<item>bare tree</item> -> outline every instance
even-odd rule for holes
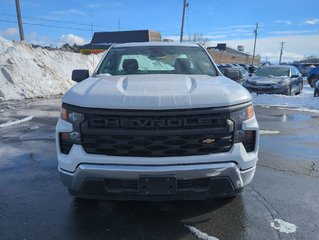
[[[201,44],[202,46],[206,46],[208,42],[208,38],[206,37],[201,33],[193,33],[193,35],[189,35],[187,40],[188,42],[197,43]]]

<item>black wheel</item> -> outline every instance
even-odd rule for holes
[[[287,93],[286,94],[287,96],[291,96],[292,94],[292,88],[290,84],[287,89]]]
[[[319,91],[314,91],[314,97],[319,97]]]
[[[297,95],[301,94],[303,89],[303,83],[302,83],[300,84],[299,85],[299,89],[297,93],[295,94]]]

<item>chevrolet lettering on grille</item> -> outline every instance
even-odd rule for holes
[[[194,118],[172,119],[128,119],[108,118],[103,119],[92,119],[90,125],[108,128],[115,128],[119,127],[132,128],[169,128],[183,127],[206,126],[210,126],[216,124],[216,118]]]

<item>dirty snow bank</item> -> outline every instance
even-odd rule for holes
[[[97,64],[101,56],[92,55],[88,56],[82,54],[56,50],[52,51],[40,48],[32,48],[29,44],[10,41],[0,37],[0,99],[6,100],[41,97],[47,97],[53,95],[63,94],[68,89],[74,85],[74,83],[71,79],[71,73],[73,69],[82,68],[89,69],[91,73]]]

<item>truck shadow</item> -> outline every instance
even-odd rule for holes
[[[208,234],[216,237],[224,235],[225,228],[229,228],[229,234],[236,232],[237,237],[244,235],[245,229],[245,211],[242,197],[237,197],[232,199],[197,201],[159,202],[116,202],[93,200],[74,200],[72,204],[72,209],[68,229],[73,229],[68,237],[71,239],[85,239],[83,238],[95,239],[180,239],[191,233],[187,226],[192,226],[200,229]]]

